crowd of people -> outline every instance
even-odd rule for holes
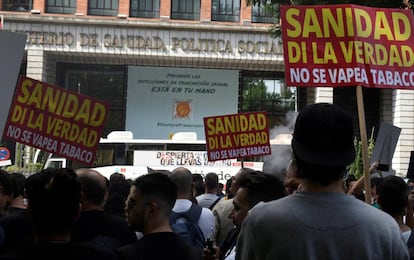
[[[285,179],[280,179],[279,175],[243,168],[222,187],[216,173],[210,172],[204,176],[192,173],[187,168],[179,167],[171,172],[152,172],[129,181],[121,173],[115,173],[108,179],[97,171],[90,169],[47,169],[26,178],[21,174],[0,170],[0,259],[11,260],[36,259],[134,259],[233,260],[314,259],[372,259],[397,260],[414,259],[414,180],[407,182],[396,176],[372,179],[372,203],[366,203],[361,196],[358,181],[347,175],[347,165],[354,161],[355,155],[352,119],[338,106],[325,103],[316,103],[301,109],[295,124],[292,142],[292,159],[286,166]],[[370,170],[375,171],[375,163]]]

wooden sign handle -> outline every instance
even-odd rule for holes
[[[368,154],[368,146],[366,126],[363,95],[362,86],[358,85],[356,88],[357,103],[358,107],[359,124],[361,140],[361,145],[363,165],[364,178],[365,198],[365,202],[370,204],[372,203],[371,196],[371,185],[369,169]]]

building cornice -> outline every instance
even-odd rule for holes
[[[95,26],[101,26],[130,28],[144,28],[148,29],[152,28],[156,29],[179,30],[211,31],[232,32],[236,33],[249,31],[249,33],[257,33],[261,34],[266,33],[270,33],[269,30],[270,24],[253,25],[246,21],[244,25],[236,24],[226,24],[213,22],[188,21],[182,22],[171,20],[145,20],[133,18],[123,19],[115,17],[109,17],[104,19],[99,17],[95,18],[91,18],[91,16],[79,17],[81,16],[45,15],[20,13],[0,12],[4,17],[5,22],[23,22],[35,24],[53,23],[57,23],[71,25],[76,25],[85,24]]]

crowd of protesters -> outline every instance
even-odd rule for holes
[[[355,152],[352,119],[338,106],[325,103],[317,103],[306,107],[300,111],[295,124],[292,143],[292,159],[287,166],[284,180],[274,174],[243,168],[226,182],[224,194],[216,173],[208,173],[204,176],[193,174],[186,168],[180,167],[171,172],[152,172],[129,181],[121,174],[115,173],[108,179],[95,170],[87,169],[47,169],[26,178],[21,174],[0,170],[0,259],[149,259],[260,260],[283,259],[358,259],[386,260],[414,259],[414,193],[412,189],[414,181],[407,182],[396,176],[372,179],[372,203],[366,203],[356,181],[346,174],[347,166],[355,160]],[[203,238],[201,248],[195,242],[195,234]],[[180,233],[178,227],[185,227],[187,232]],[[369,170],[375,171],[376,163]]]

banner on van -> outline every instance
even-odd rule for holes
[[[271,154],[271,149],[269,141],[269,120],[266,112],[253,112],[249,113],[243,113],[227,115],[208,117],[204,117],[204,127],[205,131],[207,152],[209,161],[223,160],[235,158],[240,158],[262,156]]]
[[[94,159],[101,134],[109,109],[109,105],[102,101],[71,91],[26,77],[22,76],[17,87],[13,102],[10,110],[4,132],[3,137],[73,160],[89,165],[93,164]]]

